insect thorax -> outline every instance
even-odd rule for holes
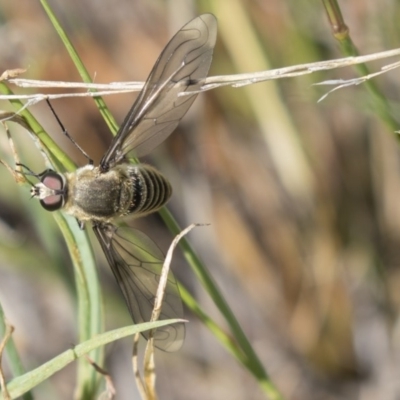
[[[135,165],[125,163],[116,166],[105,173],[100,173],[98,167],[94,168],[89,165],[79,169],[73,173],[66,174],[68,186],[67,197],[64,210],[81,221],[93,220],[104,221],[109,221],[128,214],[133,214],[140,216],[156,211],[168,201],[172,192],[170,184],[162,174],[152,167],[144,164]]]

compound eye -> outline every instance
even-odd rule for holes
[[[64,194],[62,193],[64,186],[64,181],[61,175],[53,171],[48,171],[41,177],[41,183],[49,189],[53,190],[55,194],[51,194],[40,200],[42,207],[48,211],[55,211],[60,209],[64,204]]]

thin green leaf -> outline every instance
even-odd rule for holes
[[[53,214],[67,243],[74,267],[77,288],[78,310],[78,320],[79,338],[83,341],[101,332],[103,322],[101,297],[95,262],[86,231],[80,230],[75,220],[58,212]],[[41,151],[45,152],[46,156],[60,168],[64,170],[73,170],[77,168],[69,158],[51,139],[39,123],[28,110],[23,109],[19,114],[24,118],[28,126],[32,138]],[[95,372],[87,363],[81,362],[78,369],[78,393],[95,393],[97,376]],[[0,91],[7,94],[13,93],[5,84],[0,82]],[[92,356],[96,363],[100,363],[102,355],[99,351]],[[22,110],[23,104],[15,99],[12,103],[18,110]]]
[[[66,33],[60,24],[58,20],[52,11],[46,0],[41,0],[41,3],[50,20],[58,34],[70,56],[78,71],[83,81],[87,83],[92,83],[91,77],[81,60],[73,45],[66,34]],[[118,126],[114,119],[112,115],[109,111],[104,101],[101,96],[95,96],[94,100],[100,112],[107,124],[110,130],[114,134],[117,132]],[[94,89],[90,92],[97,92]]]
[[[25,370],[23,366],[13,339],[12,336],[8,340],[5,349],[8,358],[9,364],[11,371],[14,376],[19,376],[24,374]],[[6,325],[4,312],[2,307],[0,303],[0,339],[4,337],[6,330]],[[27,391],[23,396],[23,400],[32,400],[33,398],[31,393]]]
[[[98,280],[95,261],[91,246],[86,232],[80,229],[75,219],[68,217],[61,213],[56,213],[55,218],[60,228],[67,245],[74,267],[77,296],[79,300],[78,309],[78,315],[79,337],[80,341],[87,340],[102,331],[103,327],[103,314],[100,288]],[[77,388],[84,393],[94,393],[96,389],[98,376],[92,368],[83,360],[78,365],[78,370],[77,375],[78,379]],[[99,350],[90,356],[96,363],[101,364],[103,357],[103,352]]]
[[[157,328],[174,323],[181,322],[183,320],[172,319],[128,326],[100,334],[64,352],[37,368],[25,374],[14,379],[8,383],[7,388],[11,397],[16,398],[22,395],[47,379],[55,373],[83,355],[100,348],[107,344],[128,336],[148,330]],[[94,370],[86,360],[85,362],[90,368]],[[0,400],[4,399],[0,392]]]
[[[216,324],[211,322],[207,317],[207,325],[226,348],[235,355],[238,360],[257,378],[261,385],[269,384],[269,379],[261,362],[258,358],[232,311],[206,268],[192,248],[187,240],[183,238],[180,243],[182,249],[185,257],[200,281],[209,294],[229,325],[235,341],[231,340],[225,335],[223,335],[221,329],[216,329]],[[171,232],[176,235],[181,229],[168,210],[165,208],[159,212]],[[192,299],[188,297],[186,291],[182,291],[183,297],[186,304],[191,306],[196,314],[204,320],[200,307],[196,309],[193,305]]]

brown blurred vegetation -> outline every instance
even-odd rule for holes
[[[192,222],[211,222],[211,227],[197,229],[190,238],[222,290],[271,377],[288,399],[395,399],[400,397],[399,332],[400,275],[399,264],[400,214],[396,203],[400,197],[399,140],[375,112],[371,97],[362,85],[335,92],[320,104],[316,102],[327,89],[311,85],[319,81],[358,76],[349,68],[282,81],[265,83],[246,88],[223,88],[201,95],[176,132],[147,160],[158,166],[172,182],[175,193],[169,207],[183,227]],[[236,2],[218,1],[178,2],[110,0],[53,1],[49,1],[96,82],[144,80],[163,46],[177,29],[200,12],[214,12],[219,21],[219,37],[210,75],[235,74],[341,57],[320,2],[262,0]],[[30,201],[28,191],[17,187],[2,167],[0,171],[0,298],[10,322],[16,327],[15,338],[28,369],[59,353],[75,340],[74,291],[70,262],[51,217]],[[256,383],[191,315],[186,344],[180,354],[158,354],[158,379],[160,399],[264,399]],[[0,3],[0,69],[28,68],[25,78],[64,81],[80,81],[79,76],[38,2],[30,0],[5,0]],[[361,55],[398,47],[400,3],[393,1],[360,0],[341,4],[350,33]],[[91,99],[54,100],[53,105],[72,136],[98,162],[111,137]],[[108,348],[107,366],[116,382],[119,399],[133,398],[134,385],[130,369],[130,341]],[[108,328],[129,324],[129,317],[106,268],[101,270]],[[70,366],[38,391],[40,398],[71,398],[75,372]],[[174,270],[208,312],[220,320],[209,299],[183,260],[177,260]],[[62,136],[46,105],[40,104],[30,108],[58,143],[63,143],[81,166],[85,161]],[[396,71],[376,79],[376,83],[396,112],[400,90]],[[12,128],[24,162],[38,170],[44,166],[23,131]],[[157,216],[138,221],[138,225],[165,248],[171,239]],[[131,95],[107,96],[105,100],[120,123],[135,97]],[[12,160],[4,133],[0,138],[0,158]],[[387,60],[369,66],[378,70]],[[21,94],[34,90],[14,89]]]

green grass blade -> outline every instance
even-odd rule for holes
[[[225,347],[236,356],[257,379],[262,385],[269,384],[270,381],[262,364],[252,347],[232,311],[214,281],[210,274],[192,248],[187,240],[184,238],[179,242],[186,259],[201,283],[209,294],[229,325],[234,339],[234,341],[228,339],[225,335],[221,335],[221,331],[218,332],[208,321],[207,326],[213,328],[212,331]],[[165,208],[159,212],[168,228],[174,235],[180,232],[181,229],[169,211]],[[187,296],[187,292],[182,292],[185,303],[193,306],[193,301]],[[193,308],[193,311],[197,313],[197,309]],[[202,318],[201,313],[197,314]],[[237,345],[239,345],[240,351],[238,350]]]
[[[87,83],[93,83],[89,73],[82,62],[79,56],[64,30],[61,26],[57,18],[52,11],[46,0],[41,0],[41,3],[50,20],[58,34],[70,56],[78,71],[83,81]],[[107,124],[109,128],[114,135],[117,131],[118,126],[112,115],[109,111],[104,101],[100,96],[95,96],[94,100],[100,112]],[[96,90],[89,90],[92,92],[96,92]]]
[[[101,332],[103,324],[102,303],[98,277],[94,258],[87,233],[79,229],[78,225],[75,220],[57,212],[54,216],[66,241],[74,267],[77,292],[79,337],[81,341],[87,340]],[[24,109],[20,113],[31,129],[31,136],[40,150],[44,151],[51,161],[64,170],[73,170],[77,168],[70,159],[52,140],[39,123],[28,110]],[[80,362],[78,368],[78,393],[94,394],[97,386],[96,381],[97,374],[86,362]],[[12,92],[5,84],[0,82],[0,91],[6,94],[12,94]],[[101,352],[97,352],[91,356],[96,362],[100,363],[102,356]],[[16,100],[11,103],[19,111],[24,105]]]
[[[86,231],[80,229],[75,219],[68,217],[61,213],[57,213],[55,217],[65,240],[74,266],[74,274],[75,278],[78,302],[78,314],[79,340],[84,341],[90,339],[102,331],[103,327],[103,315],[101,295],[94,256],[92,250]],[[83,394],[92,395],[96,392],[97,386],[98,375],[85,360],[81,360],[78,364],[77,377],[77,391],[79,398],[83,398]],[[101,364],[103,359],[103,352],[99,349],[90,356],[96,363]]]
[[[16,347],[14,342],[12,336],[8,340],[5,349],[8,359],[11,371],[14,376],[19,376],[24,374],[25,370],[23,366]],[[0,340],[4,337],[6,330],[5,315],[2,307],[0,303]],[[31,393],[28,390],[23,396],[23,400],[32,400],[33,398]]]
[[[352,39],[349,29],[346,24],[338,2],[335,0],[323,0],[323,4],[329,21],[331,25],[333,34],[335,38],[339,41],[341,51],[344,56],[349,56],[354,57],[360,55],[355,43]],[[370,95],[371,103],[370,107],[371,111],[377,114],[387,125],[392,132],[396,140],[400,142],[400,136],[395,132],[398,128],[398,122],[395,117],[387,99],[375,81],[370,79],[365,81],[363,84]],[[366,64],[356,64],[354,68],[360,76],[368,76],[371,72],[369,68]]]
[[[51,360],[43,364],[39,367],[12,380],[7,386],[11,398],[16,398],[22,395],[38,385],[69,364],[82,356],[102,347],[107,344],[115,341],[127,336],[133,335],[137,333],[157,328],[174,323],[183,321],[181,320],[173,319],[133,325],[106,332],[98,335],[60,354]],[[90,369],[95,369],[84,359],[83,359]],[[4,399],[0,392],[0,400]],[[81,399],[83,397],[77,397]]]

